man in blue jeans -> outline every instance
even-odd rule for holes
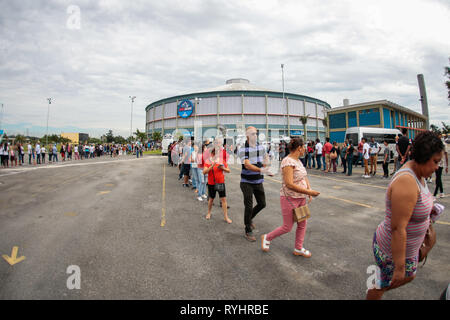
[[[319,139],[316,139],[316,144],[315,148],[316,152],[317,168],[317,170],[319,170],[321,169],[321,165],[322,161],[321,162],[322,155],[322,151],[323,145],[321,144]]]

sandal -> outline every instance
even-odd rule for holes
[[[294,250],[293,254],[297,256],[302,256],[306,258],[310,258],[311,256],[311,255],[310,251],[309,251],[304,248],[300,249],[302,250],[294,249]]]
[[[270,251],[269,250],[270,241],[267,241],[266,238],[267,234],[265,234],[261,236],[261,247],[262,251],[266,252]]]

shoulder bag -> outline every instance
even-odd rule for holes
[[[212,169],[214,184],[214,190],[220,192],[224,192],[225,190],[225,184],[223,183],[216,183],[215,179],[214,170],[213,171],[214,167],[213,165]]]
[[[309,208],[306,204],[302,206],[296,207],[295,207],[286,194],[284,190],[284,188],[282,185],[283,192],[286,198],[293,208],[293,218],[294,222],[301,222],[311,217]]]
[[[433,226],[433,224],[430,220],[430,224],[428,228],[423,242],[419,250],[419,262],[420,262],[424,261],[423,265],[425,265],[427,258],[427,256],[435,244],[436,242],[436,232]]]

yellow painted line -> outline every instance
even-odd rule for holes
[[[110,193],[112,191],[102,191],[97,194],[98,195],[102,195]]]
[[[348,203],[353,204],[364,207],[368,208],[372,208],[374,207],[366,204],[365,204],[349,200],[327,195],[328,196],[324,196],[325,198],[329,198],[342,201]]]
[[[20,249],[16,246],[14,246],[12,250],[11,257],[10,257],[7,255],[2,255],[2,256],[11,266],[16,264],[26,259],[25,255],[18,258],[17,257],[18,249]]]
[[[334,189],[338,189],[339,190],[343,188],[340,186],[333,186]]]
[[[163,178],[162,195],[162,209],[161,222],[160,226],[163,227],[164,227],[166,223],[165,214],[165,178],[166,178],[165,174],[166,170],[165,164],[164,163],[163,170]]]
[[[335,181],[348,183],[353,184],[366,186],[381,189],[385,190],[388,188],[386,187],[380,186],[368,184],[363,183],[359,183],[347,180],[341,179],[332,178],[324,176],[311,174],[308,174],[308,176],[316,177],[320,178],[327,179]]]
[[[369,208],[373,208],[373,206],[349,200],[336,197],[332,196],[324,195],[322,194],[318,197],[332,198],[330,199],[339,200],[348,203],[353,204],[364,207]],[[263,177],[274,182],[281,183],[281,181],[279,180],[274,179],[267,176]]]
[[[450,225],[450,222],[440,221],[436,221],[437,224],[448,225]]]
[[[105,184],[105,186],[109,187],[113,187],[115,185],[113,184]]]
[[[73,217],[77,216],[77,213],[73,212],[67,212],[63,215]]]

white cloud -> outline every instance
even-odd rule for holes
[[[28,122],[35,126],[44,126],[46,121],[46,97],[54,97],[51,113],[52,127],[110,128],[125,135],[129,132],[130,108],[129,95],[136,95],[133,123],[142,130],[145,126],[145,106],[160,98],[222,85],[227,78],[245,77],[258,86],[281,90],[281,63],[285,64],[286,91],[315,97],[327,101],[333,106],[340,106],[344,97],[354,102],[387,99],[420,112],[417,73],[424,73],[432,121],[450,121],[450,112],[445,85],[444,66],[449,64],[450,48],[446,33],[450,28],[450,7],[446,1],[413,0],[409,1],[248,1],[87,1],[78,1],[0,1],[0,101],[6,104],[4,121],[10,125]],[[81,30],[71,30],[66,27],[68,5],[79,5],[81,12]]]

